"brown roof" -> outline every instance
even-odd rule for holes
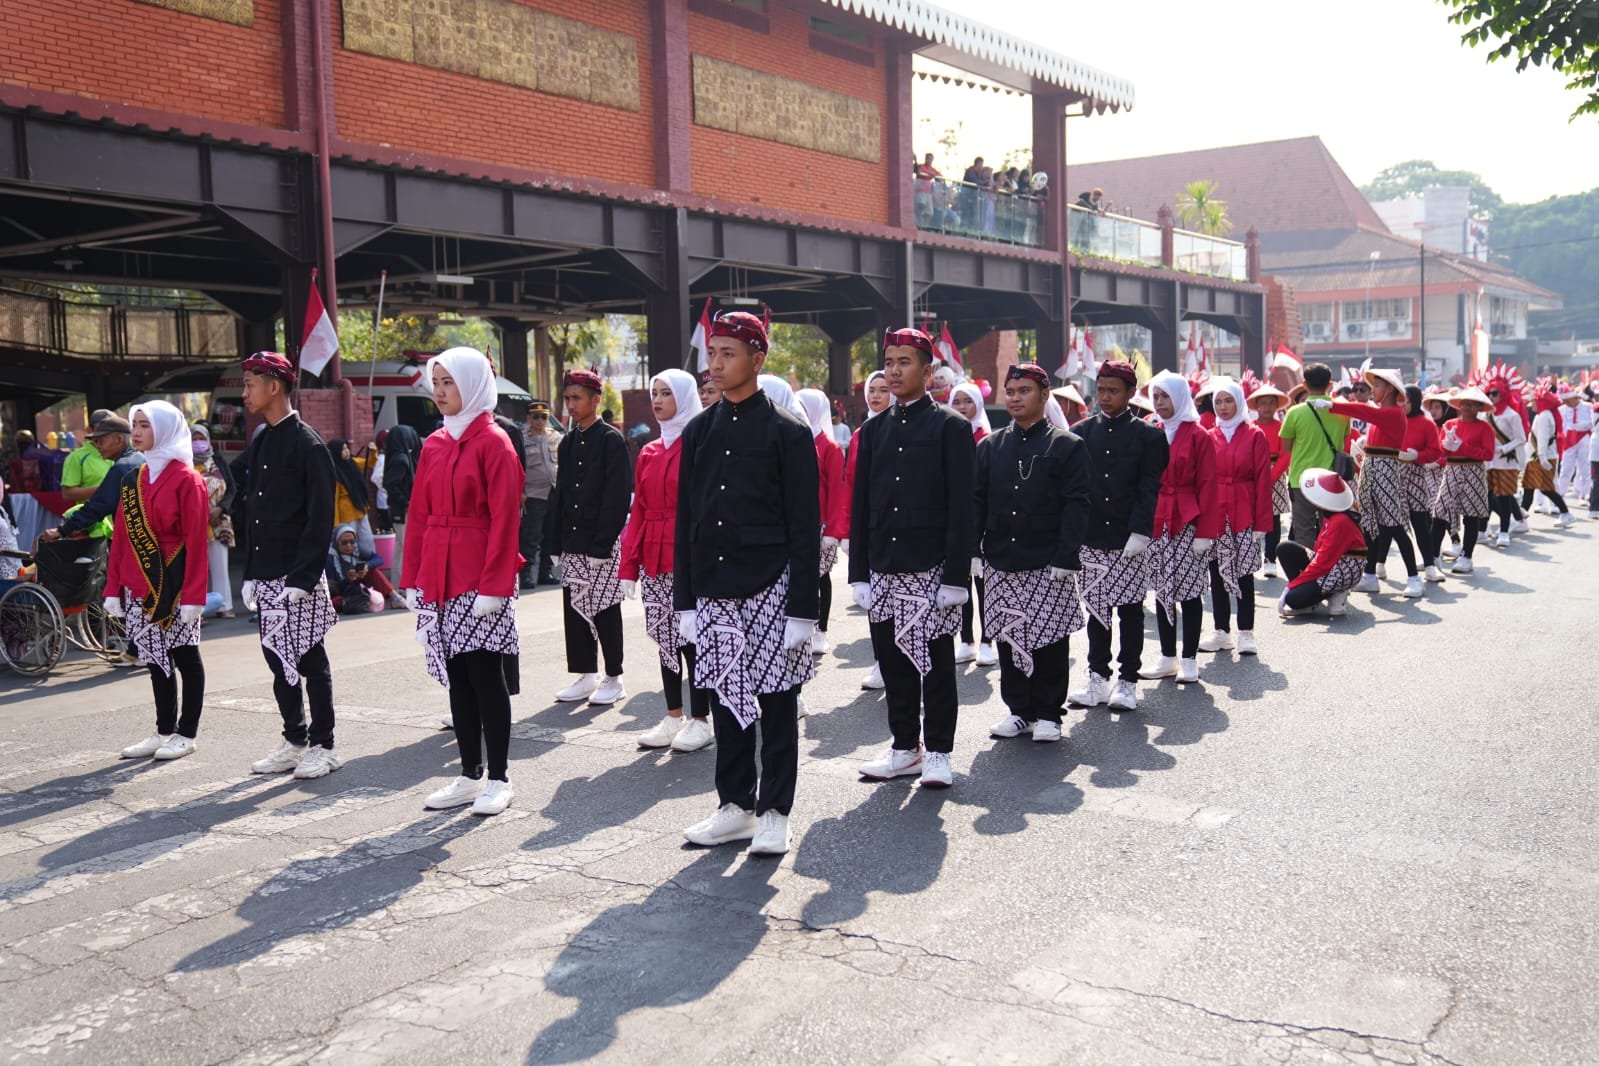
[[[1386,227],[1320,140],[1313,136],[1301,138],[1105,162],[1068,164],[1067,179],[1070,198],[1096,186],[1102,188],[1114,212],[1153,221],[1161,204],[1175,208],[1180,191],[1191,181],[1208,179],[1217,181],[1219,198],[1226,202],[1236,238],[1253,226],[1261,233],[1313,230],[1349,230],[1362,227],[1383,231]]]

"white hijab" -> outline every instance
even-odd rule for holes
[[[796,393],[796,399],[804,410],[814,437],[827,433],[830,427],[829,404],[826,395],[816,388],[805,388]]]
[[[796,399],[792,390],[784,380],[774,375],[762,374],[758,376],[758,385],[776,407],[788,410],[808,424],[809,416]]]
[[[868,391],[873,379],[880,378],[884,379],[886,385],[886,376],[882,370],[877,370],[870,373],[863,388],[863,401]],[[881,412],[873,411],[868,405],[866,415],[867,422]],[[892,405],[892,396],[889,404]]]
[[[1173,404],[1174,414],[1170,419],[1163,420],[1163,427],[1168,444],[1172,443],[1183,422],[1198,422],[1199,418],[1187,380],[1182,376],[1171,371],[1161,371],[1150,380],[1151,399],[1156,388],[1164,392]]]
[[[653,376],[649,381],[652,392],[656,382],[664,382],[671,389],[676,405],[676,415],[659,423],[663,445],[669,448],[678,440],[689,421],[701,412],[702,406],[698,392],[698,383],[694,375],[680,369],[668,369]]]
[[[976,417],[969,419],[974,435],[980,429],[986,433],[992,433],[992,428],[986,410],[985,403],[978,387],[970,382],[963,382],[953,387],[951,398],[952,402],[955,394],[964,395],[974,403],[977,411]]]
[[[1070,426],[1059,400],[1052,393],[1046,398],[1045,409],[1045,417],[1049,425],[1060,430],[1069,430]]]
[[[152,446],[143,452],[150,483],[154,483],[168,464],[175,461],[189,467],[194,466],[191,429],[185,416],[179,409],[166,401],[152,400],[134,407],[130,410],[129,421],[133,422],[141,413],[150,421],[153,437]]]
[[[1250,411],[1246,404],[1241,384],[1229,377],[1212,378],[1210,384],[1212,397],[1221,393],[1226,393],[1233,399],[1236,405],[1235,416],[1230,419],[1222,419],[1218,412],[1216,416],[1217,426],[1221,429],[1226,440],[1231,441],[1238,427],[1249,420]]]
[[[498,401],[496,373],[486,355],[477,349],[469,347],[456,347],[444,351],[427,362],[425,386],[431,394],[434,366],[441,366],[454,381],[459,389],[462,405],[458,413],[443,416],[445,429],[453,439],[459,439],[480,414],[494,411]]]

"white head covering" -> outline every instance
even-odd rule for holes
[[[814,436],[821,436],[830,429],[829,405],[826,395],[818,389],[804,387],[796,395],[796,399],[803,409]]]
[[[987,413],[984,400],[978,387],[970,382],[962,382],[953,388],[951,396],[951,402],[955,395],[964,395],[974,403],[977,411],[977,416],[969,420],[972,426],[974,436],[979,429],[987,433],[991,433],[992,429]]]
[[[498,401],[496,373],[486,355],[477,349],[469,347],[455,347],[442,352],[428,360],[425,386],[431,392],[434,366],[441,366],[454,381],[459,389],[462,405],[458,414],[443,416],[445,428],[452,438],[459,439],[469,426],[483,413],[494,411]]]
[[[1048,423],[1055,428],[1062,430],[1069,430],[1070,426],[1059,400],[1051,393],[1048,397],[1045,404],[1045,416]]]
[[[1240,384],[1230,377],[1223,376],[1210,379],[1209,387],[1213,398],[1218,394],[1225,393],[1231,397],[1237,406],[1234,417],[1230,419],[1223,419],[1217,412],[1215,421],[1227,440],[1231,440],[1238,426],[1249,420],[1252,413],[1248,407]]]
[[[185,416],[179,409],[165,401],[153,400],[133,407],[128,414],[130,423],[142,413],[150,422],[153,435],[153,445],[143,452],[151,484],[157,479],[169,463],[176,461],[186,466],[194,465],[191,429]]]
[[[871,371],[863,387],[863,400],[869,390],[873,379],[880,378],[884,379],[886,387],[886,376],[882,370]],[[866,418],[868,421],[881,412],[873,411],[868,404]],[[892,396],[890,402],[892,405]]]
[[[1163,426],[1169,445],[1173,440],[1183,422],[1198,422],[1199,418],[1187,380],[1182,376],[1171,371],[1161,371],[1150,380],[1151,398],[1155,389],[1159,389],[1166,394],[1173,404],[1174,412],[1172,417],[1163,421]]]
[[[758,376],[758,385],[776,407],[788,410],[808,424],[809,420],[808,414],[796,399],[792,390],[784,380],[774,375],[762,374]]]
[[[694,375],[680,369],[668,369],[653,376],[650,380],[651,389],[658,382],[664,382],[672,391],[676,405],[676,415],[660,423],[661,439],[666,448],[672,446],[681,435],[688,422],[702,411],[702,406],[698,392],[698,382]]]

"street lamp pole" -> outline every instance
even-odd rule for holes
[[[1372,277],[1375,265],[1381,255],[1381,251],[1372,251],[1369,257],[1368,274],[1365,288],[1363,338],[1364,336],[1364,358],[1369,362],[1370,349],[1371,311],[1370,291],[1372,283]]]

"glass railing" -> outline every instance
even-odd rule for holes
[[[1162,265],[1161,250],[1161,231],[1159,226],[1128,217],[1085,209],[1074,204],[1069,206],[1068,237],[1071,249],[1081,254],[1157,267]]]
[[[1178,229],[1173,230],[1173,268],[1180,271],[1240,281],[1248,281],[1247,255],[1245,245],[1239,242]]]
[[[1005,192],[968,183],[943,179],[913,178],[914,206],[917,225],[921,230],[981,240],[1037,247],[1043,244],[1044,199],[1031,195]]]

